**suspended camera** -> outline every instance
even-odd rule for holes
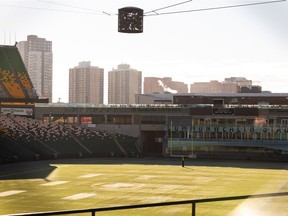
[[[127,33],[142,33],[143,31],[143,10],[139,8],[135,7],[125,7],[118,10],[118,32]]]

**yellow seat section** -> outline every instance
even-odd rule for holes
[[[2,83],[11,96],[11,97],[16,98],[25,98],[25,96],[19,84],[17,83],[15,75],[9,70],[2,70],[0,67],[0,79]]]
[[[33,85],[21,57],[17,47],[13,46],[0,46],[0,86],[2,89],[2,94],[12,98],[19,98],[24,99],[33,98],[37,98],[36,92],[33,89]]]
[[[5,51],[5,53],[8,58],[11,65],[13,65],[13,67],[18,76],[20,81],[25,89],[27,90],[31,90],[33,87],[30,79],[27,72],[26,71],[24,64],[20,55],[17,49],[15,48],[9,48],[11,49],[6,48]]]
[[[27,74],[28,73],[22,72],[17,72],[17,74],[22,84],[25,89],[32,89],[32,85],[30,80]]]

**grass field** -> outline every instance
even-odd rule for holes
[[[0,215],[19,213],[79,209],[138,204],[206,198],[232,196],[265,193],[288,192],[288,165],[284,163],[275,163],[244,161],[237,162],[227,161],[207,161],[191,159],[185,161],[185,168],[181,167],[181,159],[154,159],[150,158],[126,159],[89,159],[29,162],[0,165]],[[288,197],[278,197],[254,199],[197,204],[197,216],[217,215],[242,216],[258,215],[265,216],[288,216]],[[97,215],[147,215],[151,216],[166,215],[191,215],[191,205],[181,205],[169,207],[160,207],[110,212],[97,213]]]

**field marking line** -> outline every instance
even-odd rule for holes
[[[101,176],[103,174],[87,174],[85,175],[80,176],[77,178],[90,178],[98,176]]]
[[[147,180],[158,177],[159,176],[151,175],[143,175],[141,176],[140,176],[134,179],[135,180],[141,180],[139,181],[143,180]]]
[[[54,186],[64,184],[70,182],[68,181],[52,181],[54,182],[50,182],[42,184],[40,185],[42,186]]]
[[[78,194],[73,195],[66,197],[65,197],[61,199],[70,200],[77,200],[87,198],[92,197],[96,195],[95,193],[80,193]]]
[[[145,184],[140,184],[136,183],[138,184],[124,183],[114,183],[110,184],[106,184],[102,185],[102,188],[109,189],[137,189],[145,186]]]
[[[0,195],[0,197],[4,197],[13,195],[21,193],[26,192],[26,190],[11,190],[9,191],[1,192]]]

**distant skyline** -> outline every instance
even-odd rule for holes
[[[35,35],[53,42],[53,101],[57,102],[60,97],[62,102],[68,102],[69,77],[69,69],[82,61],[90,61],[91,65],[104,68],[105,90],[103,95],[107,95],[108,72],[122,63],[128,63],[132,68],[142,71],[142,77],[171,77],[176,81],[180,81],[189,84],[196,82],[208,82],[213,79],[221,81],[228,77],[245,77],[262,86],[262,90],[269,90],[275,93],[288,92],[288,27],[288,1],[271,4],[188,13],[168,15],[150,16],[144,16],[144,31],[140,34],[117,33],[117,13],[119,8],[130,6],[142,8],[146,12],[181,2],[176,0],[143,1],[137,0],[123,1],[115,0],[103,1],[57,0],[53,1],[35,0],[0,0],[1,20],[0,43],[6,45],[14,45],[15,41],[23,41],[27,39],[27,35]],[[187,10],[263,1],[245,0],[195,0],[164,11]],[[100,11],[108,12],[110,16]]]

